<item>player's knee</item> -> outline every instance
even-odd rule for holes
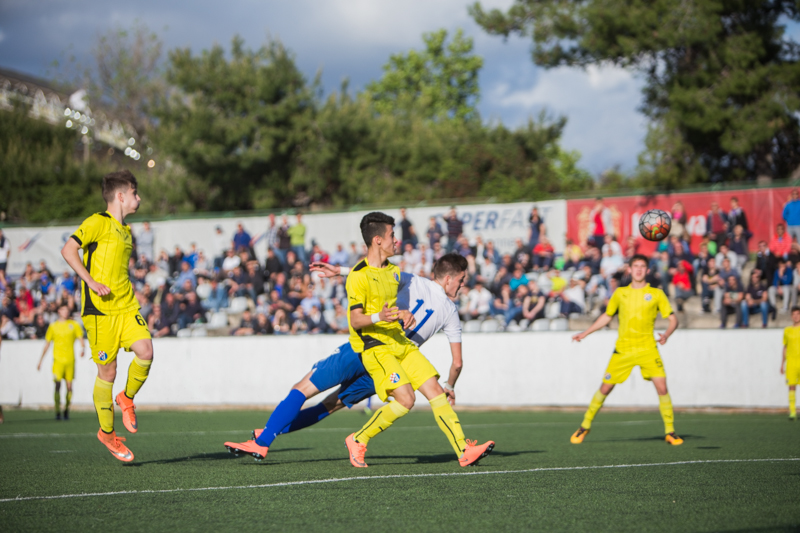
[[[415,396],[412,389],[411,392],[404,390],[397,390],[393,396],[398,403],[407,409],[412,409],[414,405],[415,401]]]
[[[135,353],[138,358],[142,360],[152,360],[154,352],[153,349],[152,342],[148,342],[136,347]]]

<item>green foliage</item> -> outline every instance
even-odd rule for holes
[[[81,149],[80,137],[75,131],[62,127],[57,127],[28,117],[29,109],[20,104],[11,112],[0,112],[0,208],[10,222],[44,222],[56,219],[68,219],[86,215],[104,208],[98,185],[104,172],[94,162],[83,167],[75,158],[76,149]]]
[[[394,54],[383,68],[385,73],[382,78],[369,84],[364,95],[371,99],[379,114],[393,114],[415,112],[427,118],[438,119],[450,118],[469,119],[477,117],[476,105],[479,98],[478,75],[483,63],[482,58],[472,54],[473,42],[471,38],[464,38],[462,30],[458,30],[451,41],[445,46],[447,31],[443,29],[422,35],[426,50],[421,51],[412,50],[405,54]]]
[[[233,39],[230,59],[226,58],[223,48],[217,45],[195,57],[188,48],[170,51],[166,80],[174,89],[168,100],[154,110],[161,124],[153,136],[159,147],[190,173],[205,181],[209,187],[194,199],[197,208],[207,210],[248,209],[286,204],[293,200],[289,188],[289,178],[299,142],[303,140],[314,106],[313,95],[289,53],[279,42],[273,41],[255,51],[244,49],[242,40],[238,37]]]
[[[786,39],[780,17],[800,21],[798,3],[788,0],[759,1],[751,0],[629,0],[614,2],[595,0],[517,0],[507,12],[483,10],[477,2],[469,9],[472,16],[488,33],[505,36],[516,34],[533,37],[532,60],[544,67],[609,63],[638,70],[646,76],[644,113],[657,123],[648,143],[651,153],[644,155],[652,171],[650,179],[662,187],[701,181],[735,180],[763,175],[785,177],[800,164],[800,131],[796,113],[800,110],[800,69],[798,44]],[[667,169],[656,169],[663,163]]]

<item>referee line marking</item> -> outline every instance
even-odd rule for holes
[[[293,486],[337,483],[354,481],[392,479],[403,479],[492,475],[500,475],[544,472],[612,469],[709,464],[773,462],[789,462],[800,461],[800,458],[765,458],[761,459],[734,459],[679,461],[673,462],[584,466],[562,467],[547,467],[518,470],[483,471],[420,474],[404,474],[348,477],[272,483],[268,484],[168,489],[119,491],[96,493],[83,493],[46,496],[31,496],[0,499],[0,503],[24,501],[98,497],[121,495],[156,494],[190,492],[260,489]]]

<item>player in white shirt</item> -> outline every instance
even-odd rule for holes
[[[298,430],[314,424],[346,406],[351,407],[375,394],[374,383],[361,362],[359,353],[355,353],[349,342],[337,348],[331,356],[316,363],[305,377],[295,385],[290,393],[271,415],[265,429],[253,431],[253,439],[244,443],[225,442],[225,446],[233,453],[249,453],[259,461],[266,456],[268,448],[278,435]],[[396,308],[410,311],[413,315],[413,322],[406,325],[406,336],[419,347],[440,330],[444,330],[450,344],[452,361],[447,380],[441,384],[451,404],[455,404],[455,385],[462,368],[461,324],[457,306],[453,301],[463,284],[466,273],[466,260],[458,254],[449,254],[441,259],[452,256],[448,264],[456,266],[456,271],[433,280],[404,273],[400,276]],[[312,263],[311,271],[315,271],[322,277],[332,277],[346,274],[349,269],[324,263]],[[303,403],[309,398],[338,385],[341,386],[317,405],[301,410]]]

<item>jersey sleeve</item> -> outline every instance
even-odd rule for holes
[[[94,215],[87,218],[71,236],[82,248],[86,248],[89,244],[97,241],[101,235],[103,224],[100,217]]]
[[[365,309],[367,305],[368,289],[369,286],[367,277],[363,273],[356,271],[349,274],[346,283],[346,290],[348,298],[348,310],[350,311],[361,308],[361,309]]]
[[[443,327],[443,330],[450,343],[462,343],[462,328],[460,319],[457,311],[454,307]]]
[[[658,290],[658,308],[663,318],[666,318],[673,314],[673,310],[666,294],[662,290]]]
[[[53,328],[52,323],[48,328],[45,335],[45,340],[49,342],[52,342],[54,338]]]
[[[619,290],[615,290],[610,299],[607,307],[606,314],[612,317],[617,313],[619,306],[620,299],[619,294],[620,294]]]

